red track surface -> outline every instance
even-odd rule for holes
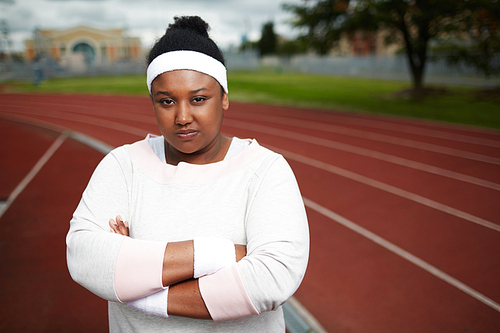
[[[311,233],[311,256],[306,276],[295,296],[328,332],[497,332],[500,324],[500,132],[428,122],[394,118],[232,103],[223,127],[226,134],[252,138],[284,154],[294,170],[307,206]],[[1,302],[0,331],[107,331],[106,303],[72,282],[66,268],[64,239],[72,213],[91,174],[103,154],[68,137],[64,141],[0,218],[0,296]],[[150,102],[146,97],[60,95],[0,95],[0,198],[5,201],[64,130],[80,132],[113,147],[142,139],[147,132],[158,133]]]

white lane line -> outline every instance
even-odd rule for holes
[[[66,107],[72,111],[68,112],[65,112],[65,114],[71,114],[89,116],[104,116],[108,118],[131,120],[132,121],[145,123],[152,124],[157,124],[156,118],[152,112],[148,114],[142,113],[132,112],[125,110],[115,111],[117,110],[109,110],[105,108],[101,107],[80,106],[74,106],[65,104],[57,103],[37,103],[50,106]],[[25,103],[24,105],[5,105],[6,107],[28,109],[32,110],[35,109],[35,106],[31,106],[27,107]],[[55,110],[51,110],[51,112],[62,112]],[[42,115],[45,113],[39,112],[36,114]],[[12,112],[11,110],[6,112]]]
[[[282,154],[287,158],[341,176],[381,190],[421,204],[440,211],[494,230],[500,232],[500,225],[491,222],[451,207],[413,193],[361,175],[355,173],[326,163],[275,147],[267,145],[266,146],[273,150]]]
[[[470,143],[497,148],[500,148],[500,142],[495,140],[479,138],[478,137],[448,132],[441,130],[430,129],[396,123],[389,123],[377,120],[355,119],[335,119],[336,122],[340,122],[350,124],[393,131],[398,132],[438,138],[460,142]],[[500,133],[491,129],[483,129],[482,131],[478,128],[460,128],[458,129],[480,134],[490,134],[499,135]],[[455,124],[459,126],[466,126],[459,124]],[[447,129],[451,127],[443,127]]]
[[[0,211],[0,219],[3,215],[18,196],[26,187],[38,173],[57,150],[60,147],[67,137],[64,133],[58,137],[44,154],[37,162],[31,170],[17,186],[9,196],[7,200]]]
[[[342,118],[336,117],[335,122],[358,125],[374,128],[389,130],[396,132],[412,134],[449,140],[452,141],[470,143],[491,147],[500,148],[500,141],[489,139],[480,138],[473,136],[448,132],[443,129],[455,129],[454,127],[460,126],[459,130],[466,131],[471,133],[491,135],[495,135],[500,137],[500,133],[498,130],[469,126],[461,124],[451,124],[434,121],[408,119],[403,117],[402,120],[406,122],[412,122],[421,123],[424,125],[429,125],[434,127],[438,126],[443,130],[426,128],[400,123],[389,123],[379,120],[358,118],[350,116],[344,114]],[[119,104],[123,107],[128,107],[128,104]],[[117,105],[114,103],[100,103],[104,104]],[[91,107],[80,106],[83,108],[93,108]],[[230,117],[234,113],[229,113]]]
[[[112,146],[105,143],[101,141],[75,131],[70,131],[68,134],[69,137],[90,147],[100,152],[105,155],[110,152],[113,148]]]
[[[460,151],[453,149],[448,149],[444,147],[440,147],[441,149],[435,148],[432,151],[452,156],[493,164],[500,165],[500,158],[492,157],[473,153]],[[225,119],[225,123],[235,127],[242,126],[248,126],[248,124],[252,125],[252,127],[258,127],[263,128],[270,133],[279,132],[286,132],[293,133],[294,136],[308,137],[326,141],[333,142],[334,141],[319,138],[303,134],[297,133],[290,131],[278,129],[268,126],[252,124],[236,120]],[[335,143],[341,145],[343,144],[337,143]]]
[[[111,103],[101,103],[100,101],[99,106],[85,106],[79,105],[75,106],[66,104],[58,103],[39,103],[41,104],[51,106],[66,107],[71,108],[71,113],[81,114],[91,116],[100,116],[104,115],[109,118],[123,119],[146,123],[150,123],[157,124],[156,119],[152,110],[148,113],[138,113],[133,111],[127,110],[127,107],[130,108],[130,105],[118,105]],[[123,107],[119,111],[115,110],[110,110],[108,106],[102,106],[105,105],[110,105]],[[136,106],[136,108],[141,108],[141,106]],[[82,111],[77,111],[80,109]]]
[[[500,232],[500,226],[493,223],[472,215],[423,197],[378,181],[372,179],[352,172],[347,170],[336,167],[313,159],[277,148],[272,148],[273,150],[281,152],[284,155],[290,158],[309,165],[331,172],[380,189],[408,199],[430,207],[458,217],[483,226]],[[86,118],[90,118],[95,121],[100,120],[92,117],[84,117]],[[140,129],[134,128],[140,131],[147,132]],[[252,125],[250,129],[255,129]],[[294,139],[299,139],[296,137],[291,137]],[[258,126],[262,128],[266,126]],[[246,125],[248,123],[242,123]],[[268,129],[273,129],[269,127]]]
[[[352,117],[346,118],[346,114],[341,117],[335,117],[330,120],[340,123],[356,125],[373,128],[388,130],[395,132],[405,133],[448,140],[452,141],[469,143],[491,147],[500,148],[500,142],[495,140],[479,138],[478,137],[454,133],[445,131],[419,127],[400,123],[389,123],[382,121],[371,119],[367,119]],[[473,127],[467,128],[466,125],[456,124],[458,126],[464,126],[458,130],[468,131],[472,133],[485,134],[500,135],[500,132],[490,129],[482,129]],[[125,110],[126,113],[131,113],[139,117],[126,117],[127,119],[142,122],[148,122],[141,118],[144,114],[131,111]],[[78,106],[71,105],[71,108],[77,108],[82,109],[95,110],[95,107],[78,105]],[[98,104],[107,105],[117,105],[126,108],[131,105],[125,104],[107,103],[102,101]],[[43,102],[42,105],[69,106],[68,104]],[[252,112],[257,115],[257,119],[262,116],[268,116],[262,113]],[[444,129],[451,128],[448,124],[441,124]],[[2,106],[18,107],[18,105],[4,105]],[[141,108],[143,105],[136,105],[137,108]],[[424,120],[420,120],[425,126],[426,124]],[[432,127],[437,125],[435,123],[431,123]],[[412,121],[412,119],[403,119],[407,121]],[[229,117],[235,116],[232,112]],[[301,121],[303,119],[293,118]],[[279,118],[284,116],[275,116]]]
[[[255,131],[305,142],[351,153],[372,158],[426,172],[435,174],[449,178],[500,191],[500,184],[494,183],[489,181],[466,175],[433,166],[418,162],[383,153],[351,145],[320,138],[285,130],[276,129],[271,127],[238,121],[225,119],[224,124],[231,127]]]
[[[289,305],[290,307],[296,314],[300,318],[308,325],[310,330],[306,332],[323,333],[328,333],[323,327],[311,313],[293,296],[286,301],[285,305]]]
[[[451,285],[455,287],[476,299],[497,311],[500,312],[500,304],[461,282],[455,278],[449,275],[423,260],[368,230],[314,202],[308,199],[303,197],[304,202],[306,206],[315,211],[346,227],[355,232],[367,238],[395,254],[403,258],[428,272]]]
[[[297,134],[288,131],[278,130],[263,126],[266,133],[272,129],[271,134],[283,136],[294,139],[300,135],[303,141],[325,146],[334,149],[346,151],[360,155],[366,156],[377,159],[415,169],[435,174],[449,178],[500,191],[500,184],[451,171],[437,167],[387,154],[374,151],[367,149],[323,139],[313,137],[305,135]],[[75,116],[84,118],[74,118],[66,116],[67,119],[75,121],[84,122],[129,133],[145,136],[148,132],[137,128],[128,126],[124,128],[116,126],[117,123],[106,121],[101,124],[99,119],[88,116]],[[247,123],[226,119],[225,124],[234,127],[259,130],[262,126],[257,127]],[[141,122],[145,123],[156,124],[155,117],[142,117]],[[133,117],[129,119],[138,121],[137,117]],[[114,125],[113,127],[108,126],[110,123]],[[41,113],[34,114],[44,115],[48,115]],[[52,116],[60,118],[63,116]],[[112,116],[114,119],[119,117]],[[249,124],[244,126],[241,124]]]
[[[42,120],[27,117],[16,114],[17,115],[4,114],[0,114],[0,117],[6,119],[27,124],[66,134],[67,136],[92,148],[104,154],[109,153],[114,147],[108,144],[79,132],[71,130],[67,128]]]
[[[326,331],[310,312],[296,299],[292,295],[285,304],[290,305],[289,311],[295,316],[300,318],[310,326],[314,333],[326,333]],[[109,153],[113,148],[113,147],[101,141],[86,135],[79,132],[64,129],[66,134],[73,139],[78,141],[104,154]],[[49,129],[54,130],[50,125],[52,124],[39,120],[35,120],[21,116],[13,116],[5,114],[0,116],[16,121],[27,123]],[[0,219],[3,214],[4,209],[6,209],[7,202],[0,202]],[[59,129],[60,129],[58,125],[53,125]],[[41,121],[41,125],[37,123]]]
[[[12,121],[21,122],[21,123],[35,126],[59,133],[63,133],[68,131],[69,129],[66,127],[48,122],[43,120],[29,117],[30,116],[21,115],[17,113],[11,113],[11,111],[7,111],[1,110],[6,113],[0,113],[0,117]]]
[[[323,131],[333,133],[386,143],[423,150],[454,156],[476,160],[489,163],[500,164],[500,159],[498,158],[479,154],[429,143],[420,142],[415,140],[401,138],[383,134],[375,133],[338,126],[310,121],[290,118],[285,118],[274,116],[263,115],[258,118],[245,114],[245,116],[236,116],[239,118],[265,121],[284,125]]]
[[[322,214],[358,233],[370,239],[376,243],[404,258],[454,286],[487,305],[500,312],[500,305],[492,300],[450,276],[404,250],[365,229],[317,204],[310,200],[304,198],[305,205],[312,209],[317,211]],[[85,144],[91,143],[93,139],[77,132],[72,132],[71,136]],[[112,148],[111,147],[96,140],[96,149],[100,151],[105,152]],[[58,139],[62,139],[59,145],[54,150],[49,157],[55,152],[65,138],[63,133]],[[3,214],[4,210],[0,212],[0,218]],[[314,322],[309,319],[308,323]],[[399,249],[400,253],[395,252]],[[41,164],[40,169],[44,166]],[[56,142],[51,146],[55,146]],[[24,187],[30,182],[28,181]],[[45,156],[50,151],[47,151]]]
[[[432,144],[424,143],[413,140],[394,137],[392,136],[346,128],[338,126],[317,123],[310,121],[287,118],[276,116],[261,115],[258,119],[254,116],[250,116],[247,114],[244,116],[238,115],[234,118],[247,119],[260,120],[287,125],[318,130],[361,138],[424,150],[436,152],[449,155],[472,159],[484,162],[500,164],[500,159],[492,157]],[[106,116],[117,119],[124,119],[136,121],[144,123],[156,124],[156,118],[153,116],[149,116],[134,114],[121,114],[119,115],[106,113]],[[90,116],[97,116],[101,114],[93,108],[87,107],[79,107],[91,112],[85,112],[78,113]],[[500,190],[500,185],[498,185],[498,190]],[[53,103],[45,103],[48,104],[55,104]],[[63,104],[57,104],[63,106]],[[235,116],[233,113],[231,116]]]
[[[500,141],[492,139],[486,139],[468,135],[455,133],[446,131],[446,129],[459,130],[482,135],[489,135],[500,136],[500,132],[494,129],[469,126],[461,124],[452,124],[435,121],[427,121],[423,119],[417,120],[404,117],[396,117],[387,121],[383,121],[372,119],[366,119],[344,114],[340,115],[338,114],[331,114],[331,116],[327,121],[373,128],[388,130],[397,132],[437,138],[460,142],[471,143],[491,147],[500,148]],[[392,122],[391,121],[400,121],[419,123],[426,126],[440,127],[443,129],[432,129]],[[306,113],[303,117],[310,119],[310,113]],[[253,114],[263,115],[257,111]],[[301,118],[293,118],[296,119],[303,119]]]
[[[32,109],[26,110],[25,108],[19,112],[12,112],[6,111],[10,114],[26,114],[39,116],[67,120],[76,122],[89,124],[93,125],[123,132],[140,136],[141,137],[145,137],[149,132],[145,130],[135,127],[103,119],[93,117],[89,116],[67,113],[56,111],[37,111]]]

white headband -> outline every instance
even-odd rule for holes
[[[228,93],[226,68],[221,62],[212,57],[200,52],[192,51],[173,51],[164,53],[155,58],[150,64],[147,69],[147,83],[150,94],[152,82],[156,77],[165,72],[177,70],[194,70],[211,76],[218,81],[226,93]]]

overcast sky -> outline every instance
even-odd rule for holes
[[[205,0],[57,0],[0,0],[0,20],[5,20],[10,31],[10,38],[13,42],[12,48],[18,52],[24,49],[23,41],[32,37],[35,28],[46,29],[65,29],[81,25],[102,29],[109,28],[126,28],[130,36],[141,38],[143,46],[148,49],[157,38],[161,37],[169,23],[173,22],[173,17],[180,15],[198,15],[208,22],[211,27],[210,36],[224,49],[231,45],[239,46],[243,34],[247,33],[250,40],[259,40],[262,25],[269,21],[273,21],[275,25],[275,32],[286,37],[293,37],[298,33],[285,22],[291,19],[291,14],[282,10],[281,3],[300,3],[304,0]]]

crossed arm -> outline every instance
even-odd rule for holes
[[[162,281],[164,287],[169,286],[168,295],[168,314],[173,315],[201,319],[212,319],[201,295],[197,279],[193,279],[194,271],[194,247],[192,239],[187,241],[173,242],[169,242],[166,247],[163,260]],[[108,222],[112,232],[125,236],[129,236],[129,227],[128,222],[122,220],[120,215]],[[235,245],[236,261],[241,260],[246,254],[246,247],[243,245]]]
[[[251,192],[251,205],[245,215],[244,230],[248,254],[240,254],[237,246],[237,258],[246,257],[235,265],[220,269],[217,273],[193,280],[194,253],[209,253],[198,249],[198,241],[170,242],[127,237],[120,233],[110,234],[107,220],[115,214],[130,215],[130,211],[141,213],[142,209],[130,205],[130,193],[129,185],[133,182],[125,148],[108,155],[95,171],[72,218],[66,239],[68,268],[73,280],[100,297],[113,302],[128,302],[161,291],[162,285],[171,287],[168,294],[168,312],[173,315],[197,318],[211,318],[218,321],[245,317],[277,309],[296,290],[302,279],[307,264],[309,244],[306,214],[293,173],[283,158],[263,162],[273,165],[264,165],[261,177],[247,190]],[[117,232],[126,225],[122,222],[117,222]],[[139,229],[147,239],[149,229]],[[149,273],[145,273],[136,267],[145,267]],[[168,235],[166,230],[161,229],[162,233]],[[208,254],[208,258],[219,258]],[[197,230],[196,235],[204,234]]]

